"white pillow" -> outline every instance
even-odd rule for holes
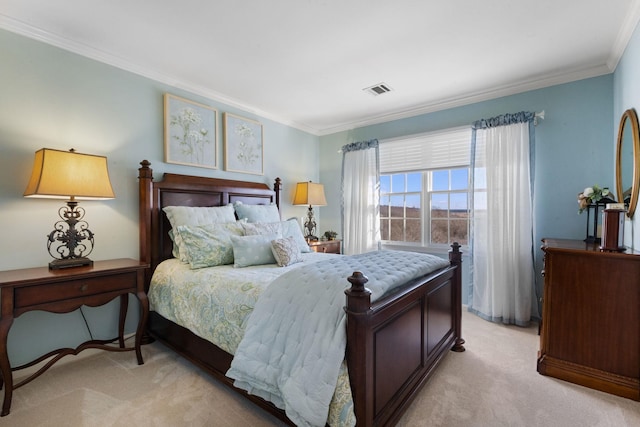
[[[236,222],[233,205],[229,204],[225,206],[213,207],[166,206],[163,210],[167,216],[173,230],[169,235],[172,239],[174,243],[173,248],[173,256],[184,262],[188,262],[185,254],[180,254],[179,248],[181,244],[180,237],[175,231],[177,227],[183,225],[198,226],[216,223]]]
[[[291,218],[281,223],[282,229],[282,237],[293,237],[295,240],[301,252],[306,253],[311,252],[311,250],[307,243],[307,242],[303,235],[299,224],[296,218]]]
[[[244,230],[244,235],[248,236],[251,235],[272,235],[274,234],[282,237],[283,228],[281,222],[271,222],[267,223],[243,223],[242,226]]]
[[[281,219],[277,206],[273,204],[269,205],[248,205],[241,202],[235,202],[234,206],[238,219],[245,219],[250,223],[256,223],[279,222]]]
[[[244,223],[243,226],[245,235],[258,235],[275,234],[281,237],[293,237],[300,251],[306,253],[311,251],[303,235],[296,218],[291,218],[286,221],[265,223]]]

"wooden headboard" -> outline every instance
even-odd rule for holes
[[[270,204],[275,203],[280,209],[280,195],[281,183],[280,178],[276,178],[273,190],[263,183],[229,180],[164,173],[162,181],[154,181],[150,161],[143,160],[139,169],[139,228],[140,260],[149,263],[150,269],[146,278],[146,286],[148,287],[151,275],[158,264],[164,260],[172,257],[172,243],[168,233],[171,227],[167,218],[162,209],[167,206],[182,206],[209,207],[222,206],[239,201],[245,204]]]

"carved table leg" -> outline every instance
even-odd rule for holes
[[[141,309],[140,316],[135,338],[135,348],[138,364],[140,365],[144,364],[141,352],[141,344],[143,335],[148,318],[149,304],[147,296],[145,292],[141,291],[136,295],[140,303]]]
[[[119,321],[118,330],[119,348],[125,348],[124,341],[124,332],[126,316],[128,308],[128,298],[129,298],[128,294],[120,295],[120,304]]]
[[[13,389],[13,381],[11,368],[8,357],[7,348],[7,339],[9,330],[13,322],[13,318],[8,316],[3,316],[2,320],[0,320],[0,370],[5,387],[3,404],[0,416],[4,416],[8,415],[10,411]]]

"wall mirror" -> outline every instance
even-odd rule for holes
[[[624,201],[627,206],[627,217],[632,218],[636,208],[640,186],[640,134],[637,114],[634,109],[629,109],[624,112],[621,118],[618,132],[616,150],[616,195],[619,202]]]

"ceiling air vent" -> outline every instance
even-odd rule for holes
[[[379,83],[379,84],[363,89],[365,91],[375,96],[377,96],[391,91],[392,90],[387,84],[383,83]]]

